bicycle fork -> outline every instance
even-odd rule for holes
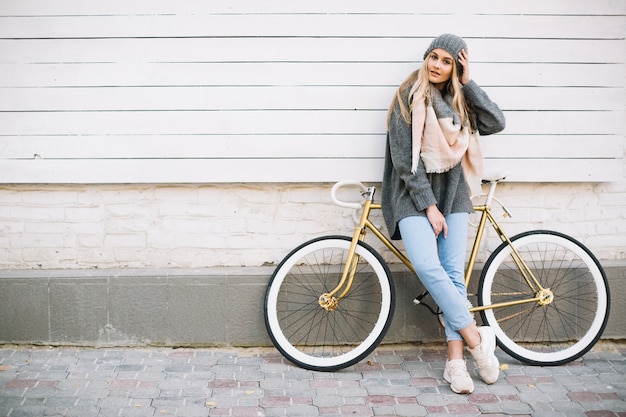
[[[360,256],[356,252],[358,242],[365,240],[366,230],[366,226],[369,222],[368,218],[372,208],[379,207],[373,203],[374,199],[375,188],[370,186],[364,194],[365,200],[360,220],[358,224],[355,228],[353,236],[343,269],[341,279],[337,286],[332,291],[320,295],[318,302],[321,307],[328,311],[334,311],[342,298],[346,296],[352,286]]]

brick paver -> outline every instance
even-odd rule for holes
[[[472,395],[455,395],[442,377],[446,351],[445,345],[411,346],[382,346],[365,361],[347,369],[331,373],[314,372],[295,367],[270,348],[248,349],[179,349],[157,348],[133,349],[56,348],[17,346],[0,346],[0,417],[67,416],[93,417],[134,416],[396,416],[492,415],[617,417],[626,415],[626,343],[602,342],[582,359],[557,367],[532,367],[521,364],[500,351],[496,352],[503,368],[499,381],[492,386],[480,382],[470,361],[470,371],[475,378],[476,389]]]

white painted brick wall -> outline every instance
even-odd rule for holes
[[[195,268],[218,266],[256,266],[278,263],[290,250],[303,241],[320,235],[341,233],[351,235],[353,226],[350,211],[331,204],[329,193],[332,184],[232,184],[228,185],[87,185],[9,185],[0,187],[0,246],[0,269],[109,268],[163,268],[172,267]],[[602,260],[626,260],[626,182],[595,184],[503,184],[497,195],[515,215],[503,223],[510,235],[529,229],[542,228],[558,230],[582,240]],[[499,243],[493,233],[489,233],[484,248],[491,250]],[[372,235],[367,241],[379,248]],[[377,214],[375,223],[382,224],[382,217]],[[486,259],[484,249],[478,260]],[[389,253],[384,253],[385,258],[393,260]]]

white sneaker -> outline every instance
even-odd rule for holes
[[[494,353],[496,346],[496,339],[493,330],[489,327],[479,327],[478,330],[481,337],[481,343],[472,349],[468,347],[468,350],[472,355],[477,365],[479,374],[484,382],[488,384],[492,384],[496,382],[499,376],[499,362]]]
[[[467,371],[466,364],[463,359],[447,360],[444,372],[444,378],[450,385],[453,392],[461,394],[469,394],[473,392],[474,388],[474,383]]]

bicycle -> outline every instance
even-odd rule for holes
[[[309,370],[334,371],[353,365],[367,357],[381,342],[392,321],[395,304],[395,289],[389,266],[379,253],[364,241],[367,230],[371,231],[396,257],[414,273],[410,261],[369,219],[372,210],[380,210],[382,205],[374,202],[375,187],[368,187],[356,181],[341,181],[332,186],[331,197],[336,205],[361,211],[360,216],[353,215],[356,226],[352,237],[336,235],[318,237],[300,245],[284,258],[273,273],[266,292],[264,310],[266,328],[275,347],[292,363]],[[532,230],[508,237],[494,216],[491,205],[495,200],[502,208],[506,217],[512,214],[495,196],[496,185],[506,178],[502,175],[482,182],[490,187],[484,203],[474,207],[480,218],[465,274],[465,284],[468,288],[487,222],[491,225],[502,242],[487,258],[479,279],[477,293],[469,295],[477,298],[477,306],[469,308],[472,313],[479,312],[484,325],[492,326],[499,347],[517,360],[532,365],[560,365],[577,359],[590,350],[599,339],[607,323],[610,306],[609,286],[603,268],[589,249],[572,237],[551,230]],[[337,199],[337,191],[344,186],[357,186],[364,200],[358,202],[348,202]],[[419,305],[429,293],[425,292],[414,299]]]

